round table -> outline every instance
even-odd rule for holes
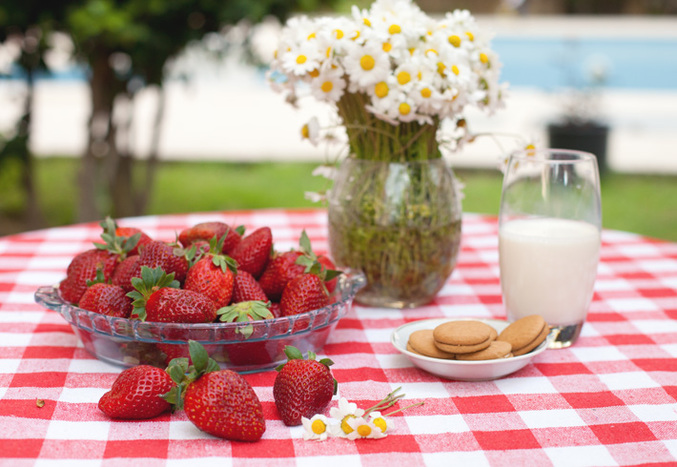
[[[268,426],[261,441],[249,444],[218,439],[197,430],[180,411],[147,421],[111,421],[96,408],[99,397],[109,389],[121,368],[94,359],[83,347],[61,315],[36,305],[33,294],[39,286],[58,283],[72,257],[98,240],[102,229],[95,223],[54,228],[0,237],[0,465],[32,464],[99,465],[117,461],[153,465],[175,465],[197,459],[204,465],[238,465],[272,463],[276,465],[471,465],[624,465],[648,462],[676,464],[677,455],[677,244],[646,238],[634,234],[605,230],[593,302],[579,341],[569,349],[544,351],[517,373],[489,382],[463,382],[438,378],[415,367],[389,343],[392,330],[417,319],[468,317],[505,319],[499,283],[496,218],[479,215],[464,214],[462,248],[456,270],[433,303],[411,310],[378,309],[356,305],[340,322],[320,354],[335,361],[332,371],[339,384],[339,395],[366,409],[399,386],[406,395],[398,407],[422,401],[426,403],[393,416],[394,428],[384,439],[351,441],[334,437],[324,442],[304,441],[302,427],[286,427],[277,416],[272,393],[275,370],[245,375],[262,402]],[[118,220],[119,224],[138,227],[155,239],[174,240],[177,231],[201,221],[219,220],[251,229],[266,225],[272,229],[277,250],[295,247],[304,228],[318,252],[327,251],[325,210],[268,210],[140,217]]]

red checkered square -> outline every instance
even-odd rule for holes
[[[487,395],[489,396],[465,397],[456,397],[453,400],[458,409],[459,413],[463,414],[484,413],[511,412],[515,412],[515,409],[506,395]]]
[[[562,394],[563,396],[571,406],[573,408],[581,409],[588,408],[604,408],[614,406],[624,406],[623,401],[610,391],[606,391],[604,392],[575,392]]]
[[[644,422],[632,422],[630,423],[621,423],[594,425],[589,426],[592,431],[602,443],[606,445],[628,443],[647,441],[653,441],[657,439]]]
[[[541,447],[538,441],[530,430],[526,429],[520,430],[488,431],[477,431],[473,432],[481,448],[486,451],[508,451],[513,450],[536,449]]]

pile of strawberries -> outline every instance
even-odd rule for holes
[[[125,370],[118,376],[110,390],[100,398],[98,408],[111,418],[128,419],[146,419],[155,417],[168,410],[184,410],[188,419],[201,430],[213,435],[231,440],[252,442],[260,439],[265,431],[266,423],[260,401],[252,387],[244,377],[231,370],[222,370],[199,343],[190,340],[190,358],[174,358],[166,370],[148,365],[139,365]],[[300,425],[303,417],[309,418],[325,410],[336,391],[337,383],[329,369],[332,362],[328,359],[317,361],[312,353],[305,360],[299,350],[293,347],[286,347],[288,362],[279,367],[273,389],[275,404],[281,419],[288,426]]]
[[[195,225],[180,232],[174,244],[154,239],[135,227],[119,227],[114,220],[108,218],[101,223],[103,230],[101,243],[94,243],[95,247],[75,256],[68,267],[66,277],[58,287],[63,299],[84,309],[111,316],[158,322],[186,323],[241,322],[295,315],[326,306],[330,303],[330,293],[335,289],[338,272],[329,258],[313,253],[308,236],[303,231],[298,248],[284,252],[275,251],[270,227],[261,227],[246,235],[242,227],[234,228],[224,222],[208,222]]]

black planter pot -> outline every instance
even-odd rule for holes
[[[554,148],[579,150],[589,152],[597,156],[600,175],[604,174],[607,170],[607,143],[609,130],[609,126],[595,122],[575,123],[554,123],[548,125],[549,147]]]

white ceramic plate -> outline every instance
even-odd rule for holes
[[[534,357],[546,350],[549,338],[532,351],[524,355],[500,359],[479,361],[444,360],[424,356],[410,352],[406,348],[410,334],[417,330],[432,329],[444,322],[476,318],[443,318],[435,319],[420,320],[403,325],[394,330],[391,336],[391,341],[395,348],[408,358],[416,366],[435,375],[448,379],[462,381],[486,381],[500,378],[517,371],[529,364]],[[503,320],[487,319],[475,319],[494,327],[499,334],[509,323]]]

